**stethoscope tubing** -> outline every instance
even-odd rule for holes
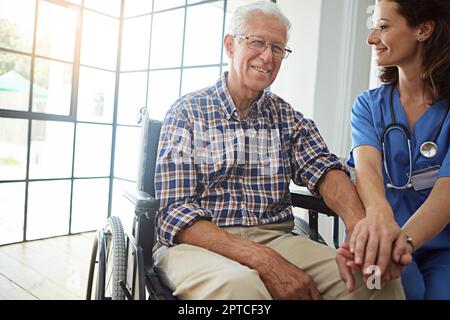
[[[413,165],[412,158],[411,138],[409,130],[406,126],[401,123],[397,122],[393,108],[393,93],[395,85],[393,83],[390,89],[389,106],[392,122],[384,128],[381,136],[381,140],[383,157],[383,163],[387,177],[388,181],[389,181],[386,185],[386,187],[394,189],[401,190],[412,188],[412,184],[411,182]],[[408,149],[409,157],[409,173],[407,182],[402,186],[398,186],[394,184],[391,178],[389,170],[387,164],[387,160],[385,146],[385,142],[388,132],[392,130],[398,130],[402,131],[405,136],[407,140]],[[450,109],[450,100],[449,102],[449,106],[446,113],[441,122],[440,126],[436,132],[433,140],[424,142],[422,145],[429,144],[436,148],[436,153],[432,156],[426,156],[423,152],[421,147],[421,155],[427,158],[432,158],[436,156],[438,151],[436,141],[439,136],[444,124],[446,118]]]

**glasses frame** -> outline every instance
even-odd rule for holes
[[[250,49],[260,51],[261,53],[263,52],[270,46],[272,51],[272,55],[276,58],[278,58],[274,55],[273,48],[273,44],[267,41],[263,38],[255,35],[248,35],[232,34],[233,37],[246,40],[247,46]],[[259,38],[260,39],[264,42],[265,46],[262,50],[255,48],[251,47],[249,41],[251,37]],[[284,53],[283,55],[279,60],[287,59],[291,52],[293,51],[287,46],[286,46],[282,49],[284,49]]]

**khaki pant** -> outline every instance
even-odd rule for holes
[[[195,300],[200,299],[254,300],[259,299],[273,299],[256,271],[227,258],[202,248],[186,244],[180,244],[173,247],[162,247],[154,253],[156,270],[165,284],[174,291],[174,295],[181,299]],[[286,259],[300,268],[310,275],[318,286],[319,291],[324,299],[405,299],[404,292],[399,279],[382,284],[381,289],[369,290],[359,274],[355,274],[356,280],[355,290],[351,293],[347,291],[345,283],[341,280],[335,259],[335,253],[333,249],[300,236],[296,236],[291,233],[294,225],[292,220],[283,223],[250,227],[228,227],[224,230],[267,246],[275,250]]]

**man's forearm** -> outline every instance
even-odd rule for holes
[[[259,253],[263,252],[267,248],[250,240],[239,237],[228,232],[205,220],[198,220],[191,226],[178,234],[175,239],[177,243],[184,243],[193,245],[204,248],[208,250],[216,253],[254,269],[261,263],[255,258],[261,256]]]
[[[319,192],[322,196],[326,204],[341,217],[348,229],[352,229],[357,222],[365,216],[364,209],[355,187],[345,172],[338,170],[330,170],[325,176],[319,187]]]

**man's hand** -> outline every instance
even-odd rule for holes
[[[321,300],[322,298],[313,279],[304,271],[288,261],[272,249],[265,247],[259,254],[260,263],[253,268],[258,271],[261,278],[274,300]]]
[[[358,265],[362,265],[363,274],[367,274],[367,269],[372,265],[377,265],[380,269],[382,276],[386,270],[391,259],[392,247],[394,242],[399,236],[401,231],[399,226],[391,216],[378,214],[378,212],[372,214],[369,209],[367,211],[367,216],[357,223],[350,238],[349,244],[350,252],[354,254],[354,262]]]
[[[343,242],[336,252],[336,261],[340,274],[342,280],[346,285],[348,292],[353,292],[355,285],[355,278],[352,272],[352,269],[356,270],[356,271],[361,273],[361,268],[354,263],[354,256],[349,250],[349,246],[348,242]]]

